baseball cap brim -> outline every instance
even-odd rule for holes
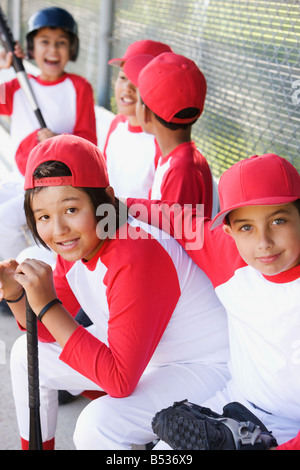
[[[61,134],[45,140],[34,147],[31,151],[28,158],[25,174],[24,189],[31,189],[38,186],[50,186],[71,185],[75,187],[87,187],[106,188],[109,184],[109,180],[107,172],[106,163],[100,149],[95,145],[84,138],[69,134]],[[71,170],[71,177],[49,177],[37,180],[34,177],[34,172],[41,164],[50,161],[58,161],[64,163]]]
[[[108,61],[108,63],[109,65],[118,66],[120,67],[121,66],[123,62],[125,62],[126,59],[124,58],[115,58]]]
[[[210,230],[213,230],[224,223],[225,218],[232,210],[238,209],[242,207],[253,206],[272,206],[288,204],[288,203],[296,201],[298,198],[294,196],[277,196],[279,197],[265,198],[255,199],[247,201],[242,204],[242,203],[234,205],[229,208],[218,213],[211,222]]]

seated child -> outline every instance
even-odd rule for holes
[[[230,343],[230,371],[232,377],[225,389],[203,404],[219,414],[227,402],[236,401],[242,403],[256,415],[274,435],[279,445],[295,437],[300,429],[300,371],[299,350],[300,326],[300,177],[295,167],[287,160],[274,154],[254,156],[236,163],[223,174],[219,183],[219,191],[221,210],[212,222],[186,207],[173,220],[165,210],[169,204],[160,205],[157,201],[128,200],[133,216],[141,204],[149,209],[152,224],[159,224],[160,217],[168,219],[171,233],[187,251],[196,264],[203,269],[214,285],[216,294],[227,311]],[[177,228],[182,226],[182,218],[193,226],[193,233],[203,233],[203,247],[195,249],[182,230],[176,237]]]
[[[57,414],[57,389],[79,392],[80,390],[103,390],[108,394],[91,402],[82,413],[77,423],[74,440],[77,449],[130,449],[132,444],[146,444],[155,438],[150,422],[154,413],[178,396],[205,400],[225,385],[229,377],[227,367],[228,344],[226,314],[216,296],[209,280],[171,236],[167,240],[160,230],[127,216],[127,208],[119,204],[109,183],[105,162],[98,148],[85,139],[69,135],[61,135],[49,139],[35,147],[29,156],[25,177],[25,208],[28,225],[36,241],[58,253],[54,275],[51,267],[41,260],[27,259],[19,264],[13,260],[0,262],[0,296],[6,299],[21,328],[25,328],[25,291],[30,305],[38,317],[39,345],[39,372],[42,434],[45,449],[53,448]],[[22,335],[15,344],[11,356],[11,372],[14,398],[23,448],[28,446],[28,419],[26,353],[26,336]],[[94,324],[86,328],[78,324],[74,318],[80,305]]]
[[[118,76],[115,83],[115,97],[118,113],[111,123],[106,139],[103,153],[106,160],[109,178],[117,196],[124,197],[148,197],[153,182],[154,174],[160,152],[157,142],[153,135],[146,134],[141,127],[136,116],[136,105],[137,99],[136,86],[129,80],[124,71],[124,64],[131,58],[140,54],[149,54],[152,58],[164,52],[172,52],[171,48],[167,45],[160,42],[149,40],[141,40],[130,44],[122,58],[115,58],[110,60],[108,64],[119,67]]]
[[[144,131],[155,136],[161,150],[161,155],[156,170],[150,194],[151,199],[167,200],[184,204],[204,204],[204,211],[206,216],[211,217],[213,205],[213,178],[207,161],[197,148],[191,137],[192,125],[196,122],[203,111],[206,93],[206,79],[195,63],[186,57],[173,53],[164,53],[153,59],[150,55],[137,55],[127,60],[124,66],[124,71],[132,82],[138,87],[139,97],[137,105],[137,116]]]

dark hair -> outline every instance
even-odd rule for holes
[[[106,188],[99,188],[80,187],[76,188],[87,193],[95,210],[95,219],[98,224],[105,216],[97,216],[96,212],[99,206],[103,204],[108,204],[114,206],[116,217],[115,225],[116,229],[127,220],[127,208],[124,204],[120,204],[117,198],[113,201],[106,191]],[[25,190],[24,207],[27,224],[36,243],[41,245],[48,249],[50,249],[40,237],[37,231],[35,218],[31,208],[31,203],[33,195],[41,191],[44,187],[36,187],[36,188]],[[35,179],[39,179],[47,177],[60,176],[71,176],[71,172],[68,166],[61,162],[57,161],[48,161],[38,166],[33,175]]]
[[[300,216],[300,199],[298,199],[292,202],[298,210]],[[230,226],[230,216],[229,218],[230,213],[230,211],[227,215],[226,213],[225,220],[225,224]]]
[[[175,131],[180,129],[184,130],[190,127],[191,126],[198,120],[199,116],[199,109],[194,107],[188,107],[176,113],[174,117],[181,119],[191,119],[195,117],[194,121],[187,123],[174,123],[166,121],[155,113],[153,111],[153,113],[155,117],[162,125],[170,130],[174,130]],[[140,97],[141,103],[146,106],[150,109],[144,102],[140,95]]]
[[[191,119],[195,116],[195,120],[191,122],[187,123],[174,123],[166,121],[156,114],[154,113],[155,118],[159,121],[162,125],[170,130],[173,130],[186,129],[194,124],[197,120],[199,116],[199,109],[194,107],[188,107],[176,113],[174,117],[181,119]]]

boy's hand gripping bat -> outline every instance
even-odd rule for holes
[[[13,52],[13,66],[15,70],[17,77],[21,87],[25,93],[30,105],[36,116],[42,129],[47,127],[38,105],[31,86],[26,72],[23,63],[22,59],[18,58],[14,53],[15,42],[11,31],[8,24],[4,13],[0,5],[0,38],[4,48],[8,52]]]

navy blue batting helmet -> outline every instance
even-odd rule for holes
[[[70,43],[71,47],[70,60],[75,61],[77,58],[79,51],[78,26],[72,15],[64,9],[57,7],[50,7],[41,10],[33,14],[28,21],[28,29],[26,37],[27,43],[27,52],[29,57],[32,58],[33,46],[33,36],[42,28],[50,27],[62,29],[70,35]]]

